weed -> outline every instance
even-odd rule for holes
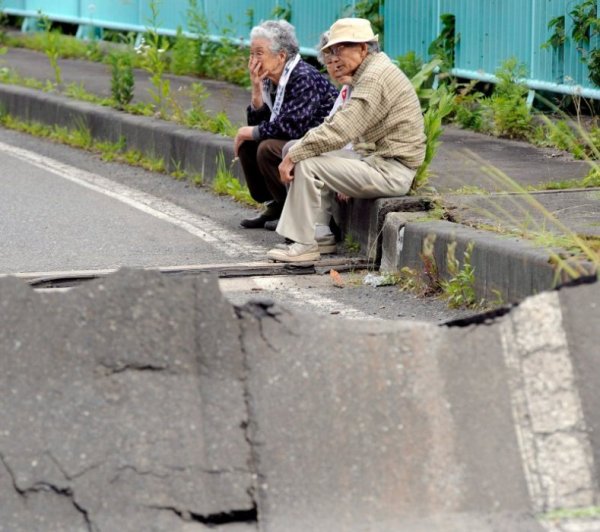
[[[419,283],[420,289],[420,295],[425,296],[429,296],[439,294],[441,290],[441,281],[439,275],[437,264],[434,254],[434,247],[436,238],[436,234],[428,234],[423,241],[420,256],[423,266],[423,268]]]
[[[453,194],[468,195],[489,195],[489,191],[486,190],[478,186],[474,185],[464,185],[459,188],[452,191]]]
[[[193,72],[195,68],[197,60],[196,54],[197,56],[198,43],[195,39],[191,39],[184,34],[181,26],[178,26],[174,44],[172,48],[171,66],[171,70],[174,74],[179,75],[189,74]]]
[[[154,89],[148,89],[160,118],[165,118],[167,114],[170,101],[171,89],[170,80],[163,78],[168,66],[166,53],[169,47],[169,40],[158,33],[159,21],[159,6],[160,0],[151,0],[149,5],[151,14],[146,31],[145,36],[136,51],[140,55],[142,67],[150,74],[150,81]]]
[[[271,18],[278,19],[282,19],[290,22],[292,17],[292,7],[290,1],[286,0],[286,5],[276,5],[273,9],[272,13]]]
[[[448,304],[450,308],[474,308],[482,305],[476,300],[475,289],[475,281],[474,270],[471,264],[471,258],[474,246],[473,242],[469,242],[463,256],[463,262],[462,267],[456,256],[456,241],[447,244],[446,263],[446,267],[451,279],[441,281],[441,287],[444,298],[448,300]]]
[[[203,174],[201,173],[194,173],[190,175],[190,180],[192,184],[198,187],[204,186],[203,185],[203,180],[204,182]]]
[[[111,65],[111,94],[116,106],[122,109],[132,101],[134,94],[134,90],[135,80],[133,70],[132,58],[130,53],[117,52],[113,52],[109,57]]]
[[[540,519],[556,520],[565,519],[583,519],[596,518],[600,516],[600,507],[596,506],[590,507],[572,508],[562,509],[558,509],[539,515]]]
[[[443,130],[442,125],[443,119],[451,113],[454,107],[453,98],[453,94],[449,92],[446,86],[442,85],[430,100],[428,109],[425,113],[424,118],[426,141],[426,148],[424,161],[417,171],[411,189],[413,192],[426,188],[430,174],[429,167],[434,157],[440,142],[439,138]]]
[[[62,78],[61,69],[58,64],[58,60],[60,56],[60,35],[58,30],[52,30],[52,24],[50,20],[47,16],[43,16],[40,11],[41,18],[41,22],[45,37],[45,43],[44,50],[54,72],[56,86],[62,86]]]
[[[352,253],[359,253],[361,248],[360,243],[357,238],[353,235],[349,233],[344,236],[344,246],[347,252]]]
[[[431,56],[441,59],[444,70],[449,70],[454,66],[456,45],[461,36],[456,34],[455,27],[456,18],[454,14],[446,13],[440,16],[441,22],[441,30],[440,34],[429,46],[428,52]]]
[[[484,101],[487,108],[491,111],[495,135],[511,138],[527,138],[531,130],[531,114],[526,102],[528,89],[519,82],[526,74],[524,66],[517,63],[516,57],[503,61],[501,69],[497,70],[496,75],[499,79],[492,96]]]
[[[213,117],[207,113],[204,107],[204,102],[208,95],[204,86],[200,83],[195,83],[191,85],[191,107],[184,115],[182,120],[185,125],[197,128],[226,136],[234,137],[238,129],[232,124],[227,115],[223,112],[219,112]]]
[[[152,103],[142,102],[138,102],[133,104],[130,104],[124,107],[124,110],[132,114],[146,116],[152,116],[154,113],[154,107]]]
[[[171,176],[177,180],[185,180],[187,177],[187,173],[182,169],[181,165],[181,161],[176,161],[172,160],[171,163],[174,168],[170,173]]]
[[[486,127],[484,119],[484,110],[481,102],[484,96],[480,91],[472,92],[476,83],[476,79],[461,87],[457,92],[455,100],[455,110],[454,121],[464,128],[482,132]]]
[[[119,159],[126,146],[126,142],[125,137],[121,136],[117,143],[105,142],[101,142],[99,141],[95,143],[95,149],[100,152],[100,155],[103,161],[107,162],[114,161]]]
[[[405,54],[397,57],[396,61],[399,67],[405,74],[408,78],[412,78],[422,69],[423,65],[423,60],[419,57],[418,57],[414,51],[410,51]]]
[[[250,85],[247,63],[247,53],[241,48],[233,37],[234,33],[232,29],[225,27],[219,29],[221,36],[219,42],[211,42],[208,22],[205,16],[198,7],[198,0],[189,0],[187,14],[188,26],[192,32],[198,36],[198,45],[196,57],[196,73],[201,76],[227,81],[245,86]],[[228,21],[232,24],[232,19],[228,16]]]
[[[379,35],[379,42],[384,43],[384,21],[383,16],[384,0],[358,0],[347,6],[346,7],[344,15],[368,19],[370,22],[373,29],[374,33]]]
[[[226,166],[225,159],[223,152],[221,151],[217,157],[216,161],[217,165],[217,169],[215,178],[213,182],[213,191],[219,195],[226,195],[230,196],[235,200],[239,202],[254,206],[258,205],[254,199],[251,196],[248,188],[240,183]]]
[[[565,16],[561,15],[553,18],[549,21],[547,27],[549,30],[553,30],[553,32],[549,39],[544,43],[542,44],[542,48],[546,49],[551,47],[555,49],[562,47],[566,43],[565,20]]]

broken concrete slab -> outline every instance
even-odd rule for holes
[[[530,504],[511,418],[511,407],[505,379],[493,369],[504,367],[501,351],[487,371],[494,388],[472,377],[487,361],[482,351],[479,365],[473,366],[468,347],[466,354],[457,348],[453,356],[445,352],[459,333],[420,323],[346,323],[305,315],[292,314],[282,309],[250,306],[242,310],[244,342],[249,364],[248,399],[253,423],[251,433],[259,469],[258,497],[261,531],[398,530],[542,530],[530,514]],[[473,370],[464,379],[454,381],[461,368]],[[477,443],[493,443],[492,447],[481,448],[468,442],[475,436]],[[481,339],[491,340],[487,328],[480,328]],[[472,400],[485,400],[475,411]],[[494,416],[485,405],[496,405]],[[472,390],[464,396],[466,383]]]
[[[0,449],[2,485],[11,492],[0,496],[0,522],[6,531],[35,530],[35,516],[47,514],[63,527],[83,521],[89,530],[185,530],[189,523],[208,525],[230,515],[249,520],[255,519],[255,506],[251,494],[254,484],[250,450],[244,431],[247,423],[244,389],[240,373],[243,366],[235,314],[222,300],[215,279],[202,278],[167,281],[158,273],[126,271],[61,295],[39,294],[12,278],[2,280],[0,292],[0,352],[2,356],[1,387],[9,392],[0,396]],[[70,512],[56,510],[57,503]],[[202,305],[211,311],[197,312]]]
[[[215,278],[166,278],[155,272],[123,271],[66,293],[40,295],[15,278],[0,279],[0,385],[6,392],[0,396],[0,530],[12,531],[45,529],[195,531],[218,525],[221,530],[301,531],[510,531],[566,530],[552,512],[592,507],[598,498],[597,383],[599,375],[588,349],[598,344],[597,329],[590,327],[588,343],[578,322],[596,323],[600,284],[543,293],[507,310],[440,327],[416,322],[347,321],[287,311],[266,300],[233,307],[220,295]]]

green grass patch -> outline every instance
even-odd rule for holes
[[[226,195],[231,197],[238,202],[253,206],[259,205],[251,196],[247,187],[241,184],[239,180],[231,173],[225,162],[224,152],[220,152],[216,159],[217,165],[217,171],[212,186],[214,192],[219,195]]]

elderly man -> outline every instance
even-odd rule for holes
[[[372,198],[404,195],[409,191],[417,168],[422,164],[425,152],[425,140],[423,120],[418,98],[409,80],[378,47],[378,36],[374,35],[368,20],[356,18],[337,20],[330,28],[329,40],[322,50],[328,56],[337,79],[351,88],[351,94],[347,103],[321,125],[311,130],[291,148],[279,166],[281,183],[291,185],[276,231],[293,243],[270,250],[267,255],[271,260],[286,262],[311,261],[320,259],[319,247],[315,239],[315,226],[329,224],[334,193],[356,198]],[[353,144],[353,150],[341,149],[349,143]]]

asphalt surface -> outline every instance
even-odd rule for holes
[[[41,158],[42,163],[60,163],[77,176],[91,176],[111,182],[110,193],[120,197],[122,187],[148,196],[151,207],[172,217],[164,219],[103,192],[86,188],[86,182],[74,182],[57,172],[27,163],[14,155],[3,153],[0,159],[0,225],[4,233],[0,246],[0,273],[45,273],[101,270],[125,267],[170,267],[263,261],[266,250],[282,240],[276,233],[262,230],[244,230],[239,227],[239,220],[255,211],[224,197],[217,197],[205,187],[198,188],[160,174],[121,164],[104,162],[96,155],[7,130],[0,130],[0,147],[9,146]],[[366,271],[343,272],[344,288],[335,287],[329,275],[257,276],[221,280],[221,289],[233,303],[242,304],[251,299],[271,299],[288,307],[341,318],[362,319],[404,319],[439,323],[473,314],[472,310],[449,309],[445,301],[434,299],[421,299],[394,286],[374,287],[362,284]],[[194,221],[215,240],[198,237],[177,225],[180,220]]]
[[[450,210],[454,219],[470,224],[485,224],[499,234],[517,228],[530,227],[532,217],[541,210],[532,210],[530,204],[523,208],[514,208],[513,199],[506,199],[505,193],[524,187],[549,181],[581,178],[588,170],[587,164],[557,150],[539,148],[523,142],[495,138],[447,126],[441,138],[442,142],[431,166],[432,175],[430,182],[441,195],[441,199]],[[167,201],[175,199],[176,204],[221,223],[221,213],[223,224],[244,240],[250,242],[249,247],[244,243],[227,251],[227,242],[220,252],[241,257],[256,257],[280,240],[278,236],[265,231],[240,232],[236,225],[239,219],[247,215],[248,210],[242,207],[235,213],[213,207],[210,201],[196,197],[206,191],[195,191],[185,184],[185,195],[173,191],[174,183],[163,176],[148,182],[137,171],[117,170],[110,178],[119,181],[121,175],[128,185],[145,190]],[[555,227],[540,220],[541,228],[561,232],[565,226],[582,233],[595,234],[597,230],[598,197],[594,191],[548,192],[537,196],[561,222]],[[206,108],[214,112],[225,110],[233,122],[242,121],[248,100],[248,90],[225,83],[202,80],[208,91]],[[75,60],[61,60],[60,65],[65,83],[83,83],[87,90],[107,96],[110,83],[107,65]],[[44,54],[23,50],[9,50],[3,62],[25,76],[32,76],[45,80],[54,77]],[[199,79],[172,76],[173,93],[183,106],[189,105],[188,87]],[[149,100],[147,73],[136,71],[136,101]],[[466,187],[476,187],[496,194],[489,195],[457,194]],[[230,243],[236,240],[228,237],[220,239]],[[214,252],[214,259],[220,262],[219,253]],[[399,312],[386,317],[397,317]]]

